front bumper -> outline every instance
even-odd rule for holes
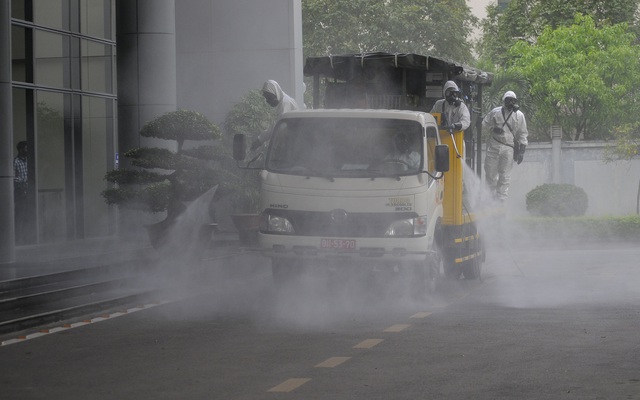
[[[328,238],[320,237],[285,235],[260,234],[258,239],[260,250],[263,255],[270,257],[298,259],[340,260],[398,262],[419,262],[424,260],[426,256],[433,253],[432,241],[429,237],[397,238],[329,238],[339,240],[355,240],[354,248],[345,249],[335,248],[323,248],[321,243]]]

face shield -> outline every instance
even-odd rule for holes
[[[507,110],[515,112],[519,110],[519,107],[517,103],[517,99],[512,97],[506,97],[504,100],[504,105]]]
[[[267,91],[263,91],[262,94],[266,101],[270,106],[275,107],[278,105],[278,100],[276,94]]]
[[[449,104],[459,106],[461,103],[460,96],[460,92],[454,89],[447,89],[445,92],[445,98],[446,100]]]

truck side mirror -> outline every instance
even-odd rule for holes
[[[234,160],[241,161],[245,159],[246,151],[245,134],[235,134],[233,138],[233,156]]]
[[[445,172],[449,171],[450,167],[449,152],[449,146],[442,144],[435,146],[435,170],[438,172]]]

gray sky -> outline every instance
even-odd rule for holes
[[[472,13],[481,20],[486,17],[486,7],[490,4],[495,4],[496,0],[466,0],[467,4],[471,9]],[[475,37],[479,36],[479,30],[477,30],[473,36]]]
[[[473,14],[480,19],[486,18],[486,14],[485,10],[488,5],[496,2],[496,0],[467,0],[467,4],[471,9]]]

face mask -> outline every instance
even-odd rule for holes
[[[459,97],[458,96],[458,92],[450,91],[445,94],[446,101],[451,105],[455,105],[456,107],[461,105],[461,101]]]
[[[507,98],[504,103],[506,108],[510,111],[517,112],[519,109],[519,107],[515,99]]]

